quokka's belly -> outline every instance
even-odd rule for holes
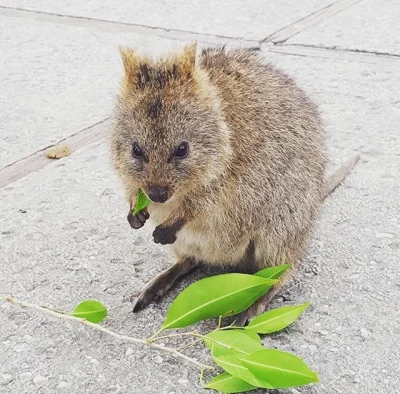
[[[223,237],[219,237],[212,231],[208,233],[195,232],[189,228],[185,227],[178,233],[177,239],[173,245],[174,251],[180,256],[190,256],[201,262],[211,264],[234,265],[241,261],[244,257],[249,240],[245,239],[241,240],[234,245],[233,243]]]

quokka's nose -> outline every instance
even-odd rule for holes
[[[153,185],[148,187],[148,197],[154,202],[159,203],[163,203],[167,201],[168,197],[168,188],[164,186],[153,186]]]

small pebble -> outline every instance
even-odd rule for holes
[[[68,382],[62,381],[58,384],[57,388],[62,388],[60,389],[67,387],[68,384],[66,383]]]
[[[127,348],[126,352],[124,353],[128,356],[129,356],[133,354],[133,349],[131,348]]]
[[[355,377],[353,381],[355,382],[353,383],[359,383],[360,381],[361,380],[357,377]]]
[[[179,379],[178,382],[180,384],[187,384],[188,382],[188,380],[186,379]]]
[[[19,373],[19,377],[21,381],[25,382],[31,379],[32,377],[32,373],[30,372],[24,372],[20,374]]]
[[[361,336],[365,339],[369,338],[371,334],[366,328],[361,328],[360,331]]]
[[[41,375],[38,375],[34,377],[33,381],[36,386],[40,387],[44,385],[48,381],[48,377],[45,377]]]
[[[85,241],[87,239],[86,235],[80,232],[76,233],[78,234],[75,234],[73,238],[75,239],[75,241],[79,243]]]
[[[1,383],[2,385],[6,385],[12,381],[13,379],[12,375],[6,373],[1,375]]]
[[[298,390],[294,389],[290,390],[292,391],[292,394],[301,394]]]
[[[141,244],[142,242],[143,244],[143,238],[140,236],[138,236],[131,241],[131,242],[133,245],[137,245],[136,246]]]
[[[154,360],[155,363],[160,364],[163,362],[163,358],[160,356],[155,356],[153,360]]]
[[[22,343],[23,344],[18,344],[13,347],[13,350],[18,353],[21,353],[25,351],[26,349],[26,344]]]
[[[390,233],[376,233],[376,237],[379,238],[394,238],[395,236],[394,234]]]
[[[328,335],[328,331],[324,330],[322,330],[320,331],[321,335]]]
[[[312,344],[312,345],[309,346],[309,348],[311,351],[312,352],[318,351],[317,350],[317,346]]]
[[[108,394],[116,394],[120,392],[121,388],[121,386],[117,384],[118,385],[113,385],[106,388],[104,392]]]

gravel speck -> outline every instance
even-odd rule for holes
[[[127,348],[126,352],[124,353],[128,356],[129,356],[133,354],[133,349],[131,348]]]
[[[13,379],[12,375],[7,373],[1,375],[1,383],[2,385],[6,385],[12,381]]]
[[[25,382],[29,380],[31,380],[32,376],[32,373],[30,372],[24,372],[19,374],[19,377],[21,381]]]
[[[39,387],[43,386],[48,381],[48,377],[42,376],[43,375],[38,375],[34,377],[33,381],[36,386]]]
[[[360,333],[362,337],[362,338],[366,339],[370,337],[371,333],[365,328],[364,327],[360,329]]]
[[[394,234],[390,233],[376,233],[376,237],[379,238],[394,238],[395,236]]]
[[[58,384],[57,388],[62,388],[60,389],[67,387],[68,383],[64,381],[62,381]]]

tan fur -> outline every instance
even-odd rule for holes
[[[152,203],[149,207],[150,218],[154,225],[169,225],[182,218],[185,223],[171,248],[179,260],[189,258],[209,264],[234,265],[248,265],[249,271],[285,263],[296,263],[302,256],[324,198],[324,180],[325,164],[323,128],[317,108],[286,74],[263,62],[255,52],[240,50],[207,49],[203,51],[195,65],[195,45],[190,45],[180,54],[152,62],[125,49],[121,52],[125,70],[123,85],[116,109],[115,126],[111,135],[111,151],[115,166],[125,185],[128,201],[134,204],[137,189],[142,188],[145,192],[150,184],[167,185],[173,192],[172,198],[163,204]],[[174,163],[169,160],[170,152],[183,140],[189,142],[189,156]],[[148,162],[140,166],[131,154],[132,142],[138,142],[148,155]],[[162,106],[155,116],[149,116],[149,106],[160,101]]]

